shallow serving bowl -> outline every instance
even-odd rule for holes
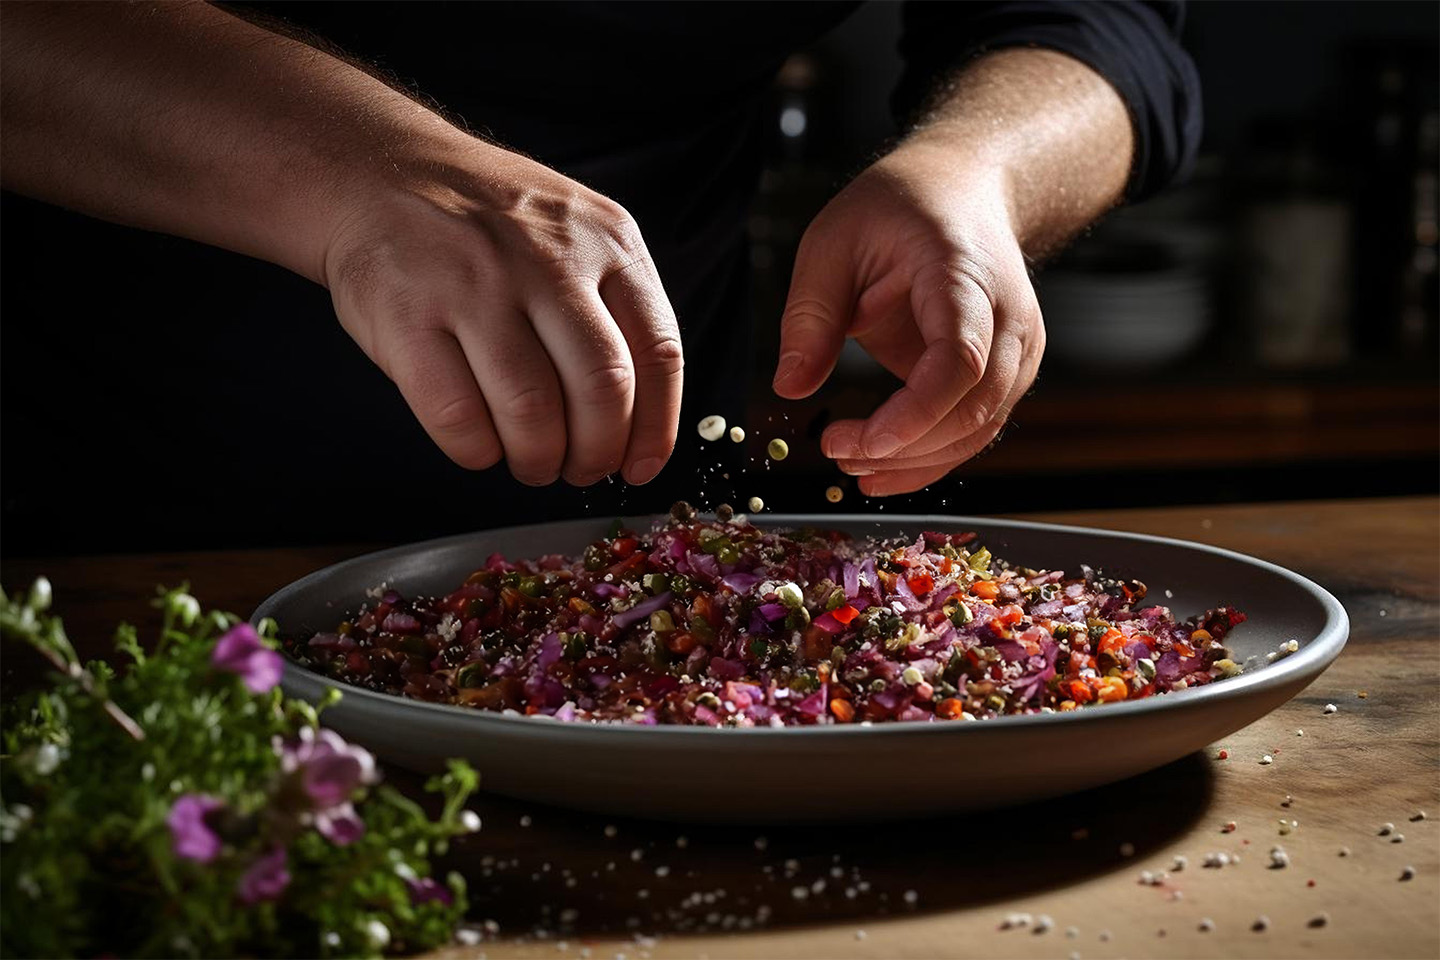
[[[596,725],[500,714],[416,701],[349,687],[287,662],[282,686],[290,695],[314,700],[336,685],[346,696],[324,714],[326,724],[397,765],[424,772],[439,769],[449,757],[465,757],[481,771],[483,788],[505,795],[595,811],[680,820],[747,822],[883,819],[1005,805],[1097,786],[1161,766],[1242,728],[1295,696],[1338,656],[1348,636],[1348,615],[1333,596],[1310,580],[1268,562],[1219,548],[1161,537],[1011,520],[940,516],[774,515],[756,521],[762,526],[824,526],[866,536],[916,535],[922,530],[975,530],[996,556],[1025,566],[1076,571],[1082,562],[1147,583],[1150,602],[1167,604],[1182,618],[1231,603],[1250,616],[1226,641],[1247,672],[1230,680],[1161,696],[1069,712],[970,722],[901,723],[773,729]],[[553,552],[574,553],[604,534],[610,522],[595,518],[478,532],[387,550],[336,564],[287,586],[260,604],[251,621],[272,616],[286,635],[329,629],[366,600],[365,590],[384,582],[408,596],[449,592],[497,549],[511,559]],[[1293,638],[1299,651],[1266,664],[1265,655]]]

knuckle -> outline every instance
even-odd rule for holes
[[[473,431],[481,421],[484,411],[478,397],[463,395],[445,397],[437,401],[429,412],[426,418],[431,429],[445,436],[459,436]]]
[[[984,375],[988,361],[988,357],[984,346],[972,335],[966,335],[957,340],[952,347],[956,355],[956,362],[958,370],[977,381]]]
[[[685,365],[683,346],[679,336],[673,333],[664,333],[637,351],[634,358],[637,368],[642,369],[648,374],[674,378],[682,373]]]
[[[584,387],[582,391],[582,401],[596,405],[608,407],[627,404],[633,395],[635,383],[635,373],[631,365],[620,360],[591,368],[584,377]]]
[[[835,326],[834,313],[833,308],[825,301],[813,296],[800,296],[791,299],[787,302],[781,324],[788,330],[813,331],[827,331]]]
[[[503,402],[502,407],[507,417],[519,429],[538,428],[558,423],[562,419],[560,405],[557,398],[552,391],[542,386],[534,385],[521,388],[511,393]]]

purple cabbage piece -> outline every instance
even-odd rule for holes
[[[918,612],[928,609],[928,604],[917,597],[910,586],[906,577],[902,575],[895,578],[895,593],[903,607],[910,612]]]
[[[744,663],[716,656],[711,658],[709,664],[710,675],[721,680],[738,680],[746,674]]]
[[[627,610],[616,614],[611,620],[618,629],[624,629],[641,620],[648,618],[650,614],[662,608],[672,599],[673,595],[671,591],[667,591],[654,597],[639,603]]]
[[[594,584],[593,589],[596,596],[606,599],[610,599],[616,597],[625,598],[629,592],[627,588],[622,585],[600,581]]]
[[[786,607],[779,603],[772,602],[763,604],[756,609],[767,621],[774,621],[779,620],[785,617],[788,611]]]
[[[843,581],[844,593],[847,599],[853,599],[859,594],[859,567],[853,562],[846,561],[843,568]]]
[[[738,593],[745,593],[764,578],[759,575],[746,572],[735,572],[722,577],[721,583]]]
[[[559,660],[563,654],[563,646],[557,634],[552,631],[542,639],[536,661],[536,665],[542,672]]]

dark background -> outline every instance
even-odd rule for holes
[[[802,404],[778,402],[767,389],[793,248],[810,217],[894,132],[886,100],[897,75],[898,7],[872,3],[785,68],[775,84],[771,157],[751,218],[758,377],[743,419],[756,453],[770,435],[788,438],[793,456],[771,466],[736,449],[716,453],[716,475],[669,485],[708,505],[761,494],[773,510],[990,513],[1110,506],[1435,492],[1440,436],[1437,348],[1437,5],[1430,3],[1197,3],[1190,7],[1185,37],[1205,84],[1206,141],[1194,179],[1149,203],[1113,214],[1037,277],[1051,343],[1038,383],[997,445],[926,492],[870,501],[820,456],[813,440],[833,417],[867,414],[895,385],[857,353],[848,353],[834,385]],[[277,268],[196,244],[104,224],[7,194],[0,209],[0,507],[0,549],[9,555],[408,539],[585,513],[642,513],[667,507],[658,488],[525,491],[444,467],[395,393],[335,324],[326,292]],[[129,424],[87,399],[136,391],[173,414],[163,423]],[[285,398],[286,417],[256,417],[216,430],[198,410],[247,411],[260,393]],[[363,439],[341,455],[310,455],[329,424],[364,424]],[[225,469],[245,478],[246,497],[219,496],[204,450],[224,450]],[[149,370],[110,361],[138,347],[172,358]],[[831,483],[848,491],[838,506],[823,497]],[[694,423],[681,423],[680,445],[695,445]],[[687,376],[704,376],[704,357],[690,357]]]

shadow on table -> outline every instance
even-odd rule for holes
[[[895,914],[947,910],[1022,897],[1118,869],[1169,869],[1149,856],[1189,830],[1210,807],[1214,778],[1205,755],[1195,753],[1164,767],[1112,785],[1018,807],[880,824],[754,827],[686,825],[595,815],[485,795],[473,804],[485,820],[482,831],[458,844],[440,866],[461,871],[470,883],[472,919],[498,921],[501,937],[724,932],[841,921],[855,922]],[[844,794],[832,785],[816,785],[815,808],[844,805]],[[911,783],[897,785],[896,790],[927,790],[922,769]],[[1124,749],[1122,743],[1096,749]]]

